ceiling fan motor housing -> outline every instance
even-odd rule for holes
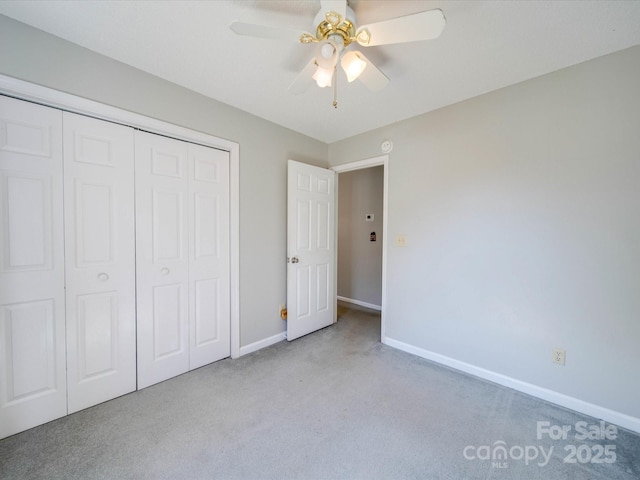
[[[350,44],[355,35],[355,29],[356,19],[355,14],[351,7],[346,6],[346,18],[343,18],[335,12],[325,12],[320,10],[316,16],[313,23],[317,25],[316,34],[316,40],[319,41],[331,38],[335,40],[337,36],[341,37],[344,48]]]

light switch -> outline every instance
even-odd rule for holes
[[[405,234],[398,234],[396,237],[396,246],[404,247],[407,246],[407,238]]]

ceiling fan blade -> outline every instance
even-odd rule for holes
[[[344,20],[346,16],[346,12],[347,2],[346,0],[321,0],[321,11],[324,15],[329,12],[335,12]]]
[[[437,38],[441,33],[444,28],[446,21],[442,10],[438,9],[432,10],[396,18],[361,26],[357,30],[356,35],[356,39],[359,44],[363,46],[371,46],[409,42],[427,40]]]
[[[284,27],[268,26],[235,21],[230,24],[230,29],[239,35],[250,36],[262,38],[293,41],[298,42],[301,36],[304,32],[297,30]]]
[[[303,93],[313,84],[313,80],[312,76],[317,68],[315,58],[313,58],[304,68],[298,75],[289,87],[289,91],[295,95]]]
[[[368,59],[359,51],[358,54],[367,64],[366,66],[358,78],[371,92],[376,92],[384,88],[389,83],[389,79]]]

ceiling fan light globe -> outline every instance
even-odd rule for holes
[[[347,77],[348,82],[352,82],[358,78],[364,70],[368,64],[361,57],[357,52],[351,51],[346,53],[343,57],[341,61],[341,65]]]
[[[333,55],[335,51],[335,50],[334,46],[329,42],[325,42],[327,43],[322,44],[320,50],[321,54],[323,58],[330,59]]]
[[[327,69],[335,67],[337,63],[339,55],[339,50],[337,45],[334,41],[330,40],[324,40],[318,44],[317,48],[316,61],[318,64],[320,66]]]
[[[332,80],[334,71],[333,68],[329,69],[330,68],[325,68],[319,65],[318,68],[312,77],[320,88],[331,87],[332,85]]]

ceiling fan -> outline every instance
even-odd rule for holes
[[[336,86],[335,77],[339,61],[349,83],[358,79],[370,90],[375,92],[385,87],[390,80],[362,53],[349,48],[354,42],[363,47],[427,40],[437,38],[445,27],[445,18],[441,9],[435,9],[364,25],[357,26],[355,13],[345,0],[321,0],[321,7],[314,20],[315,34],[283,27],[259,25],[235,21],[229,27],[237,34],[265,38],[298,41],[303,44],[315,44],[314,56],[292,83],[288,90],[295,94],[304,92],[315,81],[320,88]],[[334,93],[334,107],[337,107],[337,101]]]

